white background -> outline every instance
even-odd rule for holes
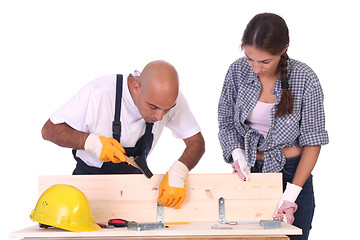
[[[103,74],[118,73],[135,69],[141,70],[150,60],[161,59],[169,61],[177,68],[181,81],[181,87],[202,129],[206,142],[206,152],[199,164],[193,169],[193,173],[231,172],[230,166],[223,161],[217,134],[217,105],[224,77],[229,65],[243,54],[239,49],[241,37],[246,25],[255,14],[263,12],[273,12],[282,16],[286,21],[290,30],[290,57],[307,63],[317,74],[321,82],[325,96],[326,125],[330,138],[330,144],[324,146],[314,171],[314,185],[317,205],[310,239],[346,239],[355,234],[358,226],[359,181],[357,176],[359,171],[358,117],[359,61],[359,8],[355,1],[138,1],[77,1],[73,0],[51,1],[14,1],[0,1],[0,59],[1,149],[0,153],[1,165],[1,192],[0,239],[8,239],[11,232],[34,224],[28,217],[38,198],[37,180],[39,175],[70,175],[75,165],[70,149],[64,149],[42,139],[40,131],[50,114],[71,97],[86,83]],[[155,173],[165,173],[174,160],[178,158],[184,147],[183,141],[173,139],[170,132],[166,131],[149,160],[150,169]]]

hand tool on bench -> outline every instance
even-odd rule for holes
[[[110,219],[108,222],[109,225],[119,228],[117,227],[127,227],[128,223],[128,221],[123,219],[117,218],[119,219]]]
[[[164,224],[161,222],[140,223],[138,223],[134,221],[129,221],[122,219],[110,219],[108,222],[109,226],[115,227],[117,228],[122,227],[126,227],[130,230],[139,231],[149,230],[162,229],[164,228]]]
[[[127,228],[130,230],[138,231],[151,230],[160,230],[164,229],[164,224],[162,222],[158,222],[142,223],[138,223],[134,221],[129,221],[127,225]]]
[[[162,223],[166,226],[169,225],[186,225],[191,223],[189,222],[166,222]]]
[[[111,229],[116,228],[114,226],[110,225],[97,223],[101,228],[106,229]]]

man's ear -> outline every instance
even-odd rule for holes
[[[141,91],[141,86],[139,82],[135,80],[132,85],[134,94],[139,95]]]

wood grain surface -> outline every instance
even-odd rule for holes
[[[283,236],[286,234],[301,234],[301,230],[289,224],[282,223],[282,227],[277,229],[263,229],[258,223],[234,225],[230,227],[234,229],[212,229],[211,227],[214,223],[209,222],[199,223],[192,223],[185,225],[170,226],[162,230],[136,231],[129,230],[125,228],[103,229],[98,231],[84,232],[72,232],[54,228],[52,229],[41,229],[37,226],[33,226],[16,232],[12,233],[12,237],[52,238],[72,238],[76,237],[87,238],[101,238],[108,239],[121,236],[121,238],[210,238],[223,237],[232,238],[249,236],[256,237],[276,237]]]
[[[11,237],[22,238],[27,240],[36,239],[136,239],[172,238],[181,239],[224,239],[229,240],[234,239],[238,240],[245,239],[289,239],[284,235],[292,235],[301,234],[301,229],[288,224],[283,223],[280,229],[265,229],[259,225],[258,221],[270,219],[274,216],[282,191],[282,176],[278,173],[249,173],[250,181],[242,182],[236,174],[189,174],[186,179],[185,184],[187,192],[187,197],[180,209],[164,208],[164,222],[189,222],[189,224],[171,225],[162,230],[133,231],[126,228],[106,229],[95,231],[78,233],[55,228],[41,229],[37,225],[11,233]],[[138,222],[157,222],[157,207],[158,187],[164,175],[154,175],[150,180],[141,175],[91,175],[71,176],[39,176],[39,194],[41,194],[48,188],[55,184],[68,184],[76,187],[82,191],[89,200],[95,223],[105,223],[112,218],[121,218]],[[236,225],[219,224],[219,208],[218,204],[220,196],[225,199],[225,217],[228,222],[242,222]],[[214,225],[225,227],[230,227],[233,229],[214,229],[210,227]]]
[[[189,174],[185,182],[187,198],[179,209],[168,208],[164,208],[164,222],[214,222],[218,221],[218,199],[222,196],[225,200],[226,221],[258,221],[262,219],[271,219],[274,215],[277,208],[277,205],[282,193],[282,183],[281,174],[275,173],[255,173],[250,175],[250,181],[245,182],[240,180],[236,174]],[[40,194],[52,185],[61,183],[72,185],[78,188],[85,194],[89,201],[92,209],[92,213],[96,222],[103,223],[107,222],[109,218],[120,218],[142,222],[152,222],[157,221],[157,212],[156,208],[158,193],[158,186],[162,179],[163,175],[154,175],[150,180],[141,175],[107,175],[83,176],[39,176],[39,190]]]

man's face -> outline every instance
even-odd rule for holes
[[[142,88],[140,83],[136,82],[134,85],[134,91],[135,95],[134,97],[134,101],[141,115],[146,122],[153,123],[162,120],[165,114],[167,114],[176,104],[177,93],[175,97],[173,93],[166,93],[156,86],[150,86],[147,88]]]

